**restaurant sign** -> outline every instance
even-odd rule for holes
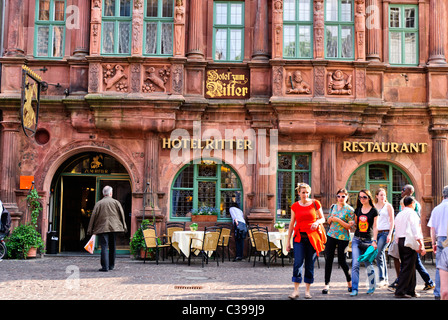
[[[385,142],[374,142],[370,141],[368,142],[344,141],[343,144],[342,151],[346,152],[365,153],[363,152],[372,153],[426,153],[428,145],[427,143],[407,143]]]
[[[216,68],[207,70],[207,75],[205,85],[205,98],[226,99],[239,99],[243,98],[245,99],[249,98],[249,70],[230,68]]]

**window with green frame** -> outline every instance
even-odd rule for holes
[[[144,21],[144,40],[144,55],[162,55],[171,56],[173,53],[173,36],[174,14],[174,0],[147,0],[146,5]]]
[[[244,55],[244,2],[234,1],[214,1],[213,28],[213,43],[214,61],[236,62],[243,61]]]
[[[325,0],[325,57],[331,59],[342,59],[349,60],[354,59],[354,7],[353,0]]]
[[[279,153],[278,158],[277,183],[277,220],[285,219],[289,220],[291,217],[291,205],[299,199],[296,187],[298,183],[308,183],[311,187],[311,154],[305,153]]]
[[[241,182],[235,171],[228,165],[211,160],[202,160],[199,164],[191,163],[183,167],[176,176],[172,185],[171,192],[171,219],[188,220],[191,209],[196,209],[203,206],[216,207],[221,211],[217,219],[223,220],[230,219],[229,209],[232,202],[235,202],[242,208],[243,191]]]
[[[401,199],[401,192],[403,187],[407,184],[411,184],[411,181],[405,173],[397,167],[391,164],[380,162],[371,162],[361,166],[352,174],[348,180],[346,187],[349,193],[349,199],[348,201],[355,209],[357,200],[358,192],[362,189],[366,189],[371,191],[373,197],[375,196],[375,192],[380,188],[384,188],[386,191],[388,200],[393,206],[397,214],[399,211],[399,203]]]
[[[305,58],[309,59],[312,58],[312,39],[313,21],[312,17],[313,7],[312,8],[313,1],[309,0],[284,0],[283,21],[283,57],[287,59],[296,58]]]
[[[35,31],[35,39],[34,56],[38,58],[44,57],[47,58],[62,58],[64,55],[65,21],[65,0],[40,0],[36,2]]]
[[[109,55],[130,55],[132,20],[132,0],[103,0],[102,23],[102,54]]]
[[[389,60],[390,64],[411,65],[418,65],[418,9],[416,5],[394,5],[389,6]]]

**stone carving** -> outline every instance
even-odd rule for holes
[[[273,26],[274,31],[273,38],[274,36],[273,53],[273,57],[276,59],[281,59],[283,53],[282,49],[283,45],[283,0],[274,0],[273,21]]]
[[[156,74],[156,70],[154,67],[150,67],[145,71],[148,76],[146,77],[145,82],[142,87],[142,91],[146,93],[155,91],[157,87],[163,90],[165,94],[167,90],[165,86],[167,82],[171,72],[169,66],[165,66],[158,71],[158,75]]]
[[[321,66],[316,66],[314,70],[314,94],[317,96],[324,96],[325,94],[325,76],[326,70],[325,72],[325,67]]]
[[[103,73],[103,78],[104,82],[106,85],[106,90],[108,90],[114,86],[115,84],[118,91],[127,91],[127,84],[125,85],[126,82],[122,81],[123,78],[127,80],[127,76],[124,72],[124,68],[120,65],[116,64],[114,68],[109,64],[107,64],[105,70]]]
[[[333,95],[350,95],[352,92],[352,82],[351,84],[352,79],[352,75],[348,75],[343,72],[340,70],[336,70],[336,71],[328,73],[328,94]]]
[[[366,26],[365,15],[365,11],[364,0],[356,0],[355,21],[355,36],[357,52],[357,60],[365,60],[365,30]]]
[[[280,96],[282,95],[282,91],[283,73],[283,67],[279,66],[274,66],[273,69],[273,95],[276,96]]]
[[[140,88],[141,76],[140,72],[141,68],[139,67],[142,65],[138,64],[132,64],[131,67],[131,91],[134,92],[139,92]]]
[[[173,92],[178,94],[182,94],[183,82],[183,66],[179,64],[175,65],[173,65],[173,77],[172,81],[173,87]]]
[[[306,82],[303,79],[301,71],[297,70],[292,73],[290,71],[286,79],[286,87],[290,89],[285,90],[287,94],[310,94],[311,92],[310,85]]]
[[[324,59],[324,6],[322,0],[315,0],[314,5],[314,57],[317,59]]]
[[[182,56],[184,55],[185,47],[184,40],[185,36],[184,32],[185,26],[185,9],[183,5],[183,0],[176,0],[175,12],[174,21],[174,26],[175,52],[175,56]]]
[[[100,64],[98,63],[92,63],[89,68],[89,92],[98,92],[99,88],[100,67]]]

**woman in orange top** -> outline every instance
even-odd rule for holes
[[[294,263],[292,280],[294,283],[294,292],[288,297],[291,299],[297,299],[299,296],[299,286],[302,281],[302,277],[303,265],[305,265],[304,281],[306,285],[305,298],[310,300],[310,286],[314,281],[314,263],[317,255],[324,249],[325,238],[325,233],[319,233],[319,224],[323,224],[325,221],[320,202],[309,198],[311,191],[310,186],[301,182],[297,188],[300,200],[292,205],[290,226],[288,231],[287,248],[288,252],[291,248],[290,241],[293,230],[294,230],[294,239],[293,243],[294,255]]]

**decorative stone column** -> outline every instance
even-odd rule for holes
[[[174,57],[183,57],[185,54],[185,13],[184,0],[176,0],[176,3],[174,17]]]
[[[322,204],[323,208],[329,208],[334,201],[334,196],[337,190],[336,181],[336,151],[337,143],[335,137],[325,137],[322,143],[321,166],[322,171],[321,175],[322,179]]]
[[[366,27],[365,14],[365,0],[356,0],[355,7],[355,52],[356,60],[365,60],[366,53],[365,48],[366,43],[365,40],[365,31]]]
[[[445,49],[445,38],[446,18],[445,20],[446,9],[444,4],[445,0],[430,0],[429,19],[429,55],[428,64],[446,64]]]
[[[131,42],[132,40],[131,48],[132,56],[142,56],[144,43],[143,42],[143,0],[134,0],[134,6],[132,14],[132,37]]]
[[[446,133],[441,133],[437,132],[433,132],[432,143],[432,193],[434,201],[434,206],[440,203],[443,199],[442,191],[444,186],[448,185],[448,179],[447,142],[447,137]]]
[[[314,0],[314,37],[314,46],[313,44],[314,52],[314,59],[324,59],[324,33],[325,35],[324,26],[324,7],[323,0]]]
[[[9,7],[7,24],[8,26],[7,30],[8,30],[6,46],[6,52],[5,56],[11,56],[15,57],[20,56],[24,56],[25,41],[24,38],[24,16],[25,0],[15,0],[7,2]]]
[[[252,59],[257,60],[269,60],[268,31],[268,9],[267,0],[257,0],[257,7],[256,14],[254,31],[254,35],[253,52]]]
[[[272,9],[273,9],[272,16],[273,25],[272,30],[272,59],[282,59],[283,55],[283,0],[273,0]]]
[[[18,115],[18,109],[15,114],[7,115],[3,112],[3,120],[0,122],[3,129],[2,135],[1,148],[2,155],[1,160],[1,173],[0,198],[2,201],[5,208],[10,212],[12,220],[12,228],[17,226],[21,218],[22,214],[18,209],[15,191],[18,187],[18,154],[19,146],[17,140],[21,125]]]
[[[75,28],[71,30],[73,32],[75,39],[75,47],[73,53],[74,57],[83,57],[89,54],[90,38],[89,39],[90,19],[90,12],[89,8],[90,0],[74,0],[73,3],[78,9],[77,13],[79,17],[77,17],[79,24]],[[72,13],[75,14],[76,12]]]
[[[91,26],[90,35],[90,56],[100,56],[101,40],[101,30],[102,14],[101,1],[97,0],[92,1],[90,28]]]
[[[367,41],[367,46],[366,59],[370,61],[380,62],[381,36],[381,18],[380,5],[379,0],[366,0],[366,14],[368,15],[366,23]]]
[[[187,57],[190,59],[196,59],[200,60],[204,59],[203,44],[203,20],[202,8],[205,2],[201,0],[191,0],[190,5],[189,30],[189,36]]]

